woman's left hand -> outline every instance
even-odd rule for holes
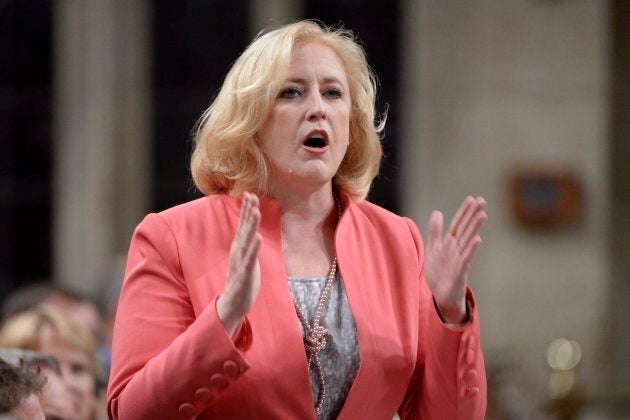
[[[428,225],[428,238],[425,250],[425,278],[444,321],[451,324],[463,323],[466,319],[466,298],[467,280],[470,263],[481,242],[479,230],[487,218],[485,210],[486,203],[483,198],[466,197],[451,222],[447,233],[443,236],[442,232],[443,224],[443,214],[436,210],[431,214]]]

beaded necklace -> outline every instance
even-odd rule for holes
[[[329,295],[330,290],[333,284],[337,270],[337,259],[335,255],[333,259],[328,273],[326,282],[320,296],[313,321],[311,326],[304,311],[298,304],[294,296],[292,296],[297,315],[304,328],[305,332],[304,344],[308,360],[308,365],[314,364],[316,374],[318,379],[320,392],[315,406],[315,410],[318,414],[325,403],[326,395],[326,385],[319,357],[319,352],[325,350],[327,343],[327,336],[328,330],[319,324],[325,308]],[[334,196],[338,212],[338,220],[340,220],[342,212],[340,200],[335,193]]]

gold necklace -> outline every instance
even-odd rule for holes
[[[319,394],[318,399],[315,405],[315,411],[319,413],[324,404],[326,397],[326,385],[318,353],[326,348],[328,330],[319,324],[325,308],[337,271],[337,260],[336,255],[333,259],[328,273],[326,282],[320,296],[313,320],[312,325],[309,322],[306,315],[293,296],[292,297],[298,317],[303,326],[305,331],[304,344],[308,361],[308,366],[314,364],[315,369],[319,384]],[[340,220],[342,211],[340,201],[336,194],[333,194],[337,206],[338,214],[338,221]]]

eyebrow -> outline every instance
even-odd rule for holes
[[[288,78],[283,82],[285,83],[289,83],[306,84],[307,80],[303,78],[297,77],[290,77],[292,78]],[[330,76],[328,77],[324,77],[322,81],[324,84],[333,83],[343,84],[341,80],[339,78]]]

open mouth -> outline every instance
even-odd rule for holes
[[[315,136],[314,136],[307,138],[304,144],[306,146],[312,148],[324,148],[327,144],[324,138],[323,137]]]
[[[322,153],[327,149],[329,145],[329,141],[328,134],[325,130],[316,129],[309,132],[304,141],[303,146],[312,152],[318,152]]]

